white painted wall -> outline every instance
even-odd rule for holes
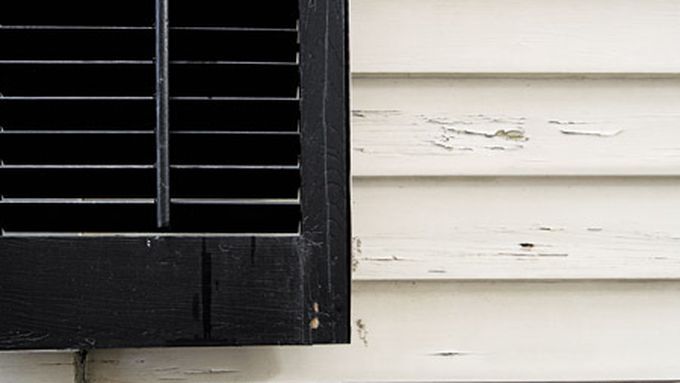
[[[680,379],[680,47],[680,0],[352,0],[354,180],[355,237],[354,342],[351,346],[225,349],[189,349],[97,351],[90,356],[88,379],[96,383],[227,382],[418,382],[474,380],[585,380]],[[74,382],[73,355],[66,353],[0,355],[0,383]]]

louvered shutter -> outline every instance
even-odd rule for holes
[[[110,3],[85,0],[24,0],[0,2],[0,278],[0,309],[18,309],[18,317],[0,319],[0,348],[100,347],[170,345],[297,343],[339,341],[346,338],[348,204],[346,6],[342,1],[253,0],[236,2],[213,0],[118,0]],[[188,311],[173,337],[165,328],[160,339],[103,332],[100,327],[110,323],[92,312],[76,314],[60,319],[70,330],[25,341],[5,341],[26,313],[8,298],[13,292],[36,304],[51,304],[51,294],[61,294],[67,305],[97,304],[97,292],[135,319],[150,306]],[[249,286],[260,292],[282,289],[263,300],[280,309],[288,328],[257,336],[247,332],[267,331],[267,326],[252,321],[253,313],[243,313]],[[164,283],[196,288],[198,292],[175,297],[188,303],[181,309],[161,295]],[[46,327],[17,330],[17,334],[49,332],[49,322]],[[53,284],[31,286],[30,273]],[[322,330],[316,324],[323,315],[331,319]],[[220,281],[234,289],[229,292],[218,292]],[[151,313],[151,319],[163,321],[162,310]],[[78,281],[89,286],[90,293],[72,285]],[[94,277],[106,279],[102,286],[91,286]],[[227,329],[213,331],[215,321],[220,321]],[[142,297],[128,294],[140,290],[149,292]],[[313,287],[321,282],[339,288]],[[237,326],[251,329],[238,335]],[[74,328],[88,328],[80,335]]]
[[[123,0],[105,4],[81,0],[53,1],[32,0],[0,4],[0,92],[0,125],[3,129],[0,150],[3,165],[0,183],[2,198],[0,220],[4,235],[69,235],[85,233],[297,233],[300,221],[299,178],[300,137],[299,124],[298,8],[294,0],[231,3],[219,1],[179,1],[169,3],[170,8],[166,88],[159,88],[155,12],[154,1]],[[157,162],[159,148],[155,135],[159,128],[168,130],[167,145],[162,146],[169,162]],[[166,92],[165,122],[158,118],[155,101]],[[153,167],[167,168],[159,176]],[[155,214],[166,216],[161,224]],[[155,188],[161,182],[166,190]]]

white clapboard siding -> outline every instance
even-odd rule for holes
[[[355,279],[368,280],[469,279],[631,279],[680,278],[680,178],[548,178],[511,177],[505,178],[412,178],[361,179],[354,182],[354,257]]]
[[[428,283],[361,283],[354,286],[353,346],[240,348],[193,350],[184,349],[97,351],[91,356],[89,379],[93,383],[159,383],[175,381],[190,383],[225,382],[442,382],[492,380],[515,381],[674,379],[680,378],[680,327],[675,319],[680,317],[680,284],[676,283]]]
[[[47,353],[0,353],[0,383],[82,383],[75,380],[74,354],[66,352],[49,352]]]
[[[680,73],[680,51],[677,46],[680,36],[680,0],[390,0],[352,0],[352,33],[353,69],[359,73]]]
[[[662,79],[528,78],[522,79],[402,78],[364,79],[353,81],[353,172],[355,176],[564,175],[680,175],[680,79]]]

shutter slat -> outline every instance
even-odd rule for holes
[[[113,198],[153,198],[155,190],[153,166],[38,166],[6,166],[0,166],[0,195],[6,198],[88,198],[92,199]],[[217,198],[232,199],[267,199],[282,198],[289,199],[298,197],[300,181],[298,169],[242,168],[193,168],[171,168],[171,176],[173,180],[172,197],[177,198],[213,199]]]
[[[118,205],[125,204],[153,204],[155,200],[152,198],[145,199],[141,198],[115,199],[114,198],[100,199],[76,198],[0,198],[0,204],[10,205],[14,204],[23,205],[43,204],[58,205],[80,204],[93,205],[107,205],[114,204]]]
[[[180,101],[216,102],[238,102],[242,101],[251,102],[276,102],[297,104],[301,100],[297,97],[235,97],[213,96],[180,96],[176,97],[171,97],[171,100]],[[126,99],[145,99],[143,98],[137,98],[134,97]],[[114,96],[110,99],[116,99]]]
[[[108,203],[102,204],[38,203],[40,204],[0,204],[0,223],[6,236],[10,236],[14,233],[38,233],[48,236],[52,233],[88,233],[92,235],[103,233],[152,233],[157,232],[155,221],[155,209],[153,204]],[[173,203],[171,207],[173,220],[173,233],[296,233],[299,229],[299,207],[295,205],[225,205],[203,204],[179,204]]]
[[[297,33],[273,30],[238,30],[172,29],[170,35],[171,60],[243,61],[290,62],[296,62],[298,53]]]
[[[97,205],[122,204],[154,204],[155,199],[151,198],[134,198],[122,199],[108,198],[104,199],[84,198],[0,198],[0,204],[9,205],[16,204],[20,205],[45,204],[63,205],[74,204]],[[269,205],[276,206],[300,206],[300,199],[229,199],[173,198],[171,203],[181,205],[242,205],[265,206]]]
[[[171,169],[196,169],[200,170],[207,169],[230,170],[293,170],[300,171],[300,165],[296,164],[294,165],[171,165]]]
[[[112,64],[108,65],[64,64],[51,65],[39,64],[12,64],[0,63],[0,86],[4,98],[19,96],[108,96],[153,96],[155,82],[153,65],[128,65]]]
[[[82,30],[76,29],[0,29],[0,60],[6,60],[153,60],[154,34],[152,30],[123,29],[104,29],[99,28]]]
[[[110,25],[141,26],[151,26],[154,21],[154,3],[147,0],[121,0],[111,1],[73,0],[23,0],[19,1],[0,1],[0,25],[80,25],[87,26]]]
[[[145,130],[153,130],[155,125],[154,109],[153,100],[120,100],[113,102],[106,99],[62,99],[40,100],[0,98],[0,125],[6,130]],[[0,94],[2,89],[0,84]]]
[[[300,150],[298,137],[294,136],[224,135],[179,135],[172,133],[170,143],[172,150],[170,156],[171,163],[181,165],[293,165],[298,163]]]
[[[209,96],[213,100],[228,96],[235,97],[272,98],[297,99],[299,82],[298,77],[298,70],[297,66],[273,65],[220,65],[185,64],[172,66],[172,96],[185,98],[191,96]]]
[[[103,101],[152,101],[154,96],[0,96],[0,101],[53,101]]]
[[[285,131],[298,131],[299,103],[294,101],[284,102],[258,99],[224,102],[217,100],[185,100],[171,100],[170,112],[173,130],[197,130],[202,131],[237,130],[256,131],[276,128]]]
[[[46,169],[53,170],[76,169],[96,169],[100,170],[109,169],[153,169],[155,165],[56,165],[52,164],[26,165],[0,164],[0,170],[4,170],[27,169],[31,170]]]
[[[298,19],[298,0],[253,0],[234,2],[226,2],[222,0],[171,0],[171,20],[174,26],[181,27],[223,27],[274,28],[296,28]]]
[[[278,206],[300,206],[300,199],[253,199],[255,198],[247,199],[207,199],[173,198],[171,203],[179,205],[242,205],[265,206],[269,205]]]
[[[44,203],[35,203],[31,204],[0,204],[0,224],[6,236],[12,232],[36,232],[43,233],[58,232],[83,233],[114,232],[151,232],[155,230],[155,209],[153,204],[132,204],[128,203],[94,204]]]
[[[88,198],[92,199],[111,198],[116,199],[139,198],[152,198],[154,194],[154,185],[153,169],[149,167],[109,167],[105,168],[81,167],[11,167],[6,165],[0,168],[0,195],[7,199],[38,198]]]
[[[0,136],[0,159],[4,164],[19,165],[123,165],[154,164],[153,143],[153,137],[148,135],[135,135],[61,134],[12,134]]]

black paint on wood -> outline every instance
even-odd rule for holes
[[[349,58],[348,43],[347,0],[300,0],[301,89],[302,105],[301,130],[303,146],[302,151],[302,199],[303,219],[302,226],[303,254],[306,258],[306,290],[307,320],[319,325],[317,329],[309,328],[309,338],[314,343],[339,343],[348,342],[350,338],[349,318],[350,302],[350,245],[351,241],[349,192],[350,178],[349,161],[349,111],[348,106],[349,78],[347,72]]]
[[[119,185],[112,190],[119,199],[142,195],[147,201],[126,206],[145,219],[133,222],[125,220],[125,210],[113,204],[77,204],[82,220],[71,222],[72,227],[126,228],[127,236],[70,235],[65,237],[0,235],[0,350],[37,349],[83,349],[103,348],[343,343],[349,341],[350,253],[347,5],[345,0],[276,0],[271,4],[297,4],[299,9],[277,25],[287,42],[291,33],[299,35],[300,53],[299,63],[300,97],[255,100],[250,98],[172,100],[168,106],[178,126],[157,125],[159,149],[163,139],[161,130],[169,129],[176,164],[157,159],[157,170],[168,167],[178,182],[177,196],[168,200],[174,217],[195,218],[211,212],[210,219],[176,226],[185,228],[225,229],[230,235],[209,234],[171,235],[177,228],[162,234],[138,234],[134,232],[154,229],[154,183],[139,184],[138,189]],[[149,159],[143,147],[153,147],[153,134],[137,134],[115,141],[117,135],[86,132],[82,137],[104,137],[97,154],[113,166],[100,169],[89,163],[63,169],[58,162],[51,168],[0,167],[0,177],[21,170],[29,173],[11,174],[17,181],[43,175],[52,170],[77,180],[96,171],[110,172],[115,178],[99,176],[98,184],[84,189],[88,197],[107,198],[107,186],[118,180],[153,176],[153,149]],[[132,129],[141,121],[140,129],[149,130],[154,117],[141,112],[125,113],[104,103],[86,100],[50,100],[48,105],[64,104],[57,119],[35,112],[37,100],[0,100],[0,111],[7,112],[16,126],[47,129],[46,123],[63,124],[59,129]],[[201,189],[204,199],[227,189],[234,193],[251,192],[252,186],[230,187],[221,174],[239,171],[243,180],[263,179],[260,172],[278,172],[285,181],[272,187],[295,199],[300,182],[300,203],[237,207],[239,194],[227,205],[192,205],[178,199],[196,197],[193,186],[183,182],[188,171],[216,174],[214,192]],[[249,167],[235,161],[216,167],[195,160],[226,160],[209,151],[192,154],[182,148],[194,135],[206,138],[205,144],[236,149],[254,156],[258,152],[244,144],[259,145],[264,141],[237,134],[206,135],[197,131],[222,128],[225,122],[257,131],[277,130],[294,134],[274,135],[261,158]],[[71,220],[65,205],[0,205],[0,225],[11,223],[20,229],[53,228],[63,219]],[[275,140],[296,141],[294,156],[281,167],[272,166],[268,153],[277,152]],[[152,97],[145,99],[116,101],[118,106],[132,109],[153,107]],[[0,187],[19,195],[29,190],[38,198],[50,197],[34,187]],[[183,10],[176,25],[183,27],[197,15]],[[64,196],[82,190],[63,184],[56,190]],[[159,209],[163,204],[163,182],[159,182],[155,191]],[[252,60],[271,59],[266,53],[252,49]],[[133,163],[118,163],[126,153],[141,157]],[[262,34],[237,28],[224,35]],[[200,118],[188,117],[187,108],[201,108]],[[21,166],[23,158],[6,143],[7,153],[15,155]],[[280,116],[286,126],[266,126]],[[40,218],[46,207],[59,214]],[[18,219],[26,207],[36,215]],[[30,20],[31,14],[16,8],[16,13]],[[158,224],[170,217],[159,210]],[[113,154],[110,142],[122,143]],[[107,222],[106,217],[121,217],[117,222]],[[299,133],[290,120],[299,120]],[[185,130],[193,134],[173,132],[174,128]],[[69,158],[71,150],[62,150],[62,155]],[[251,228],[266,229],[249,235]],[[258,97],[265,87],[258,83]],[[275,19],[265,11],[263,19]],[[159,173],[157,180],[170,179]],[[254,21],[244,17],[245,26]]]
[[[156,212],[157,228],[166,229],[170,227],[170,148],[170,128],[169,105],[170,101],[169,72],[169,0],[156,0],[156,80],[156,149],[156,180],[157,184],[156,205]]]
[[[302,287],[304,276],[300,269],[297,238],[259,238],[255,263],[251,262],[251,238],[209,239],[168,238],[128,239],[117,238],[63,239],[23,239],[2,239],[0,257],[0,308],[0,349],[72,349],[214,345],[285,344],[308,343],[301,331],[303,324]],[[200,315],[195,315],[195,296],[200,297]]]

